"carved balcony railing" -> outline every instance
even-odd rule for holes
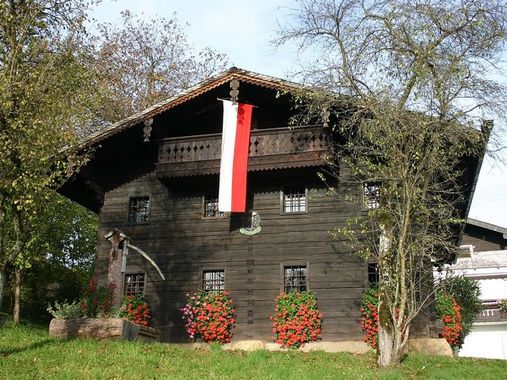
[[[475,322],[499,322],[503,321],[507,324],[507,313],[501,311],[498,301],[489,300],[491,301],[483,301],[483,305],[484,309],[476,316]]]
[[[282,168],[289,168],[319,165],[323,164],[322,154],[330,151],[330,133],[328,128],[311,126],[305,127],[267,129],[261,130],[253,130],[251,134],[249,152],[249,171]],[[221,146],[221,134],[209,134],[184,137],[168,138],[160,141],[158,156],[157,171],[161,177],[171,177],[218,173],[220,164]]]

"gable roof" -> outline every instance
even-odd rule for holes
[[[233,67],[205,80],[177,94],[154,105],[117,122],[106,128],[89,135],[81,142],[81,147],[88,147],[97,143],[129,128],[139,124],[187,101],[207,92],[224,84],[233,79],[271,89],[280,90],[284,90],[302,88],[303,86],[294,82]]]
[[[496,225],[471,218],[467,218],[467,222],[470,226],[471,225],[489,230],[493,232],[496,232],[507,236],[507,228]]]

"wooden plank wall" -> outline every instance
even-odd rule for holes
[[[317,295],[319,306],[324,315],[323,339],[328,341],[353,340],[362,339],[359,308],[362,293],[367,283],[366,265],[343,244],[332,240],[328,231],[344,223],[355,211],[349,203],[328,197],[313,169],[281,170],[249,174],[250,206],[260,214],[262,231],[254,236],[241,235],[237,229],[237,218],[203,219],[203,194],[211,190],[218,191],[218,176],[206,176],[184,180],[169,180],[163,184],[151,173],[107,193],[100,217],[97,274],[102,282],[106,280],[109,243],[103,240],[104,233],[116,227],[133,237],[133,242],[153,257],[166,276],[166,281],[161,281],[155,270],[146,264],[139,255],[132,253],[128,259],[128,271],[145,271],[147,276],[146,293],[153,310],[153,323],[162,330],[162,339],[166,341],[180,341],[185,339],[179,308],[183,306],[186,294],[201,287],[202,269],[224,269],[226,273],[226,288],[230,291],[237,313],[236,339],[258,339],[273,340],[272,327],[269,317],[274,310],[274,299],[280,291],[282,283],[281,265],[309,264],[309,287]],[[309,213],[294,215],[280,213],[280,189],[287,185],[307,183],[309,190]],[[127,225],[129,197],[149,195],[151,200],[150,221],[144,225]],[[350,190],[342,188],[343,195]]]
[[[473,245],[476,252],[491,251],[503,250],[507,249],[507,241],[503,237],[502,233],[493,231],[473,225],[467,224],[464,233],[461,244],[464,245]]]

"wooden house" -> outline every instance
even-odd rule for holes
[[[153,311],[153,324],[161,330],[163,341],[177,341],[186,339],[179,309],[184,305],[187,293],[200,289],[228,289],[236,308],[237,318],[234,339],[254,339],[273,340],[272,326],[269,318],[273,311],[275,297],[283,290],[310,290],[317,295],[319,308],[324,314],[322,339],[329,341],[362,340],[359,306],[364,289],[375,276],[373,270],[348,247],[333,240],[328,232],[362,210],[357,205],[329,197],[317,173],[324,163],[321,156],[332,149],[330,128],[320,124],[288,128],[294,110],[289,96],[284,94],[293,84],[274,78],[233,68],[89,137],[82,146],[93,149],[92,159],[76,176],[61,188],[62,193],[100,215],[98,238],[96,275],[103,284],[107,281],[110,244],[104,237],[110,230],[119,229],[153,259],[164,276],[165,281],[151,264],[135,253],[129,254],[124,277],[124,291],[130,293],[145,292]],[[239,81],[240,100],[254,105],[248,169],[248,209],[253,212],[242,214],[223,214],[217,210],[222,120],[221,98],[230,98],[231,80]],[[475,170],[472,166],[467,191],[470,196]],[[349,189],[338,185],[338,191],[345,195]],[[419,334],[428,334],[424,327]]]

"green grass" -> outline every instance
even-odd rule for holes
[[[342,353],[338,354],[258,351],[248,353],[242,352],[225,352],[218,346],[212,346],[209,351],[191,349],[175,345],[133,343],[124,341],[60,340],[49,337],[45,328],[25,325],[17,328],[9,327],[0,328],[0,379],[81,379],[162,379],[167,378],[190,379],[208,378],[215,379],[231,378],[236,379],[432,379],[505,379],[507,375],[507,362],[498,360],[461,359],[414,355],[409,355],[399,367],[379,371],[375,366],[374,354],[358,355]]]

